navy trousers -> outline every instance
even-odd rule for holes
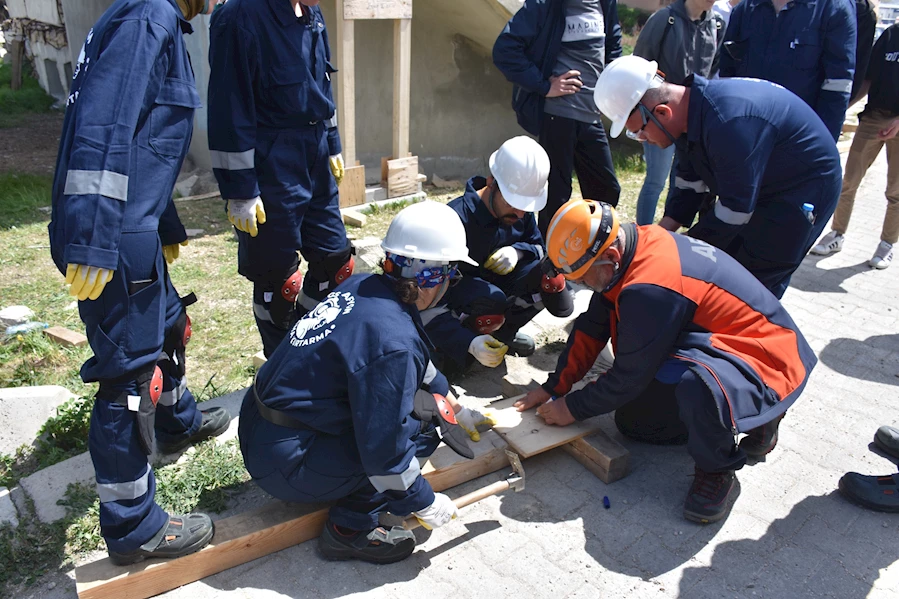
[[[256,168],[262,200],[266,211],[266,224],[259,225],[257,237],[238,231],[238,272],[254,284],[254,313],[266,356],[272,353],[295,321],[292,317],[285,323],[271,317],[272,298],[279,293],[284,282],[296,269],[299,251],[309,263],[321,262],[329,255],[345,249],[348,243],[339,207],[338,188],[329,168],[329,151],[325,124],[320,123],[304,128],[271,130],[259,129]],[[317,279],[308,273],[303,282],[303,294],[316,302],[324,298],[331,290],[327,279]]]
[[[266,420],[258,413],[251,388],[244,399],[238,430],[241,449],[247,469],[256,483],[269,494],[284,501],[303,503],[333,502],[329,516],[335,525],[359,531],[368,531],[377,527],[380,513],[386,512],[388,495],[375,490],[364,471],[353,431],[338,436],[280,426]],[[426,431],[417,435],[413,440],[417,448],[416,457],[426,457],[431,455],[440,442],[435,428],[431,427]]]
[[[114,275],[98,299],[79,302],[79,310],[94,355],[82,366],[81,375],[85,383],[98,382],[105,391],[119,392],[125,395],[138,395],[137,373],[156,364],[162,351],[164,339],[185,310],[169,277],[156,232],[122,233],[119,248],[119,263]],[[89,433],[89,449],[95,470],[100,506],[101,531],[109,549],[118,552],[133,551],[151,538],[167,522],[167,514],[154,502],[155,479],[138,439],[136,414],[118,403],[97,399],[94,404]],[[157,406],[156,423],[157,438],[171,440],[191,435],[198,430],[202,418],[184,377],[178,375],[169,362],[163,370],[163,394]]]

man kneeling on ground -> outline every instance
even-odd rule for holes
[[[327,559],[359,559],[376,563],[391,563],[405,558],[415,550],[415,535],[401,527],[383,528],[378,516],[386,511],[399,516],[416,515],[427,527],[441,527],[457,515],[455,505],[445,494],[435,493],[420,471],[418,458],[430,455],[442,439],[462,456],[474,457],[466,441],[480,439],[476,427],[493,425],[491,418],[459,405],[449,394],[448,382],[429,360],[430,345],[418,312],[437,303],[447,289],[459,261],[471,263],[465,243],[465,232],[456,214],[444,204],[426,201],[406,208],[395,217],[382,244],[386,254],[383,275],[359,275],[349,278],[295,325],[261,369],[242,403],[239,431],[240,445],[248,472],[261,488],[281,500],[296,502],[334,502],[318,546]]]
[[[546,383],[515,404],[520,411],[534,407],[547,423],[562,426],[614,410],[616,425],[625,436],[653,444],[684,444],[695,462],[695,476],[684,505],[684,517],[705,524],[723,519],[737,494],[735,471],[744,465],[748,456],[762,456],[775,448],[779,421],[801,392],[817,360],[799,330],[777,299],[752,275],[725,252],[695,238],[671,233],[655,225],[620,225],[611,205],[587,200],[571,200],[554,215],[548,231],[549,257],[568,279],[588,285],[595,293],[587,311],[578,317],[555,371]],[[605,375],[578,391],[570,392],[573,384],[583,378],[610,337],[615,351],[615,363]],[[747,435],[737,446],[735,437],[744,431]]]
[[[533,139],[521,136],[508,140],[489,158],[490,177],[475,176],[468,181],[464,195],[448,203],[459,216],[465,228],[471,257],[482,266],[460,264],[461,278],[449,290],[440,305],[421,314],[428,333],[434,341],[442,358],[440,366],[447,374],[467,368],[476,360],[492,369],[501,363],[506,353],[527,357],[535,352],[534,340],[519,330],[545,308],[556,317],[568,317],[573,309],[573,299],[564,279],[545,258],[545,245],[533,213],[546,206],[550,161],[544,149]]]

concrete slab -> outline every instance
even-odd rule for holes
[[[58,500],[64,498],[68,485],[74,483],[81,483],[87,485],[95,485],[95,479],[93,465],[88,453],[84,453],[51,466],[20,480],[19,484],[34,504],[35,512],[40,522],[49,523],[62,519],[66,514],[65,507],[56,504]]]
[[[17,527],[19,522],[17,509],[12,500],[10,491],[5,487],[0,487],[0,525],[6,524],[10,524],[13,528]]]
[[[26,306],[17,305],[3,308],[0,312],[0,327],[4,328],[21,324],[26,323],[34,317],[34,312]]]
[[[4,423],[0,428],[0,453],[11,454],[21,445],[32,443],[36,438],[40,429],[47,420],[55,414],[55,409],[74,395],[62,386],[29,386],[0,389],[0,422]]]

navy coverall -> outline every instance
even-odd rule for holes
[[[735,470],[744,465],[746,454],[734,444],[735,434],[752,430],[782,415],[799,397],[818,359],[785,309],[762,285],[725,253],[695,238],[671,233],[656,225],[637,226],[623,225],[628,246],[616,275],[607,289],[593,295],[588,309],[577,318],[557,366],[542,388],[556,396],[566,395],[566,405],[576,421],[617,410],[616,423],[624,433],[646,441],[662,443],[674,441],[679,431],[698,467],[707,472]],[[611,370],[580,390],[570,391],[573,384],[583,378],[611,338],[616,358]]]
[[[782,297],[791,276],[821,232],[835,209],[841,189],[841,166],[838,152],[827,130],[811,109],[794,94],[780,86],[766,81],[746,79],[724,79],[712,81],[697,76],[686,82],[691,91],[688,110],[687,132],[678,141],[675,187],[666,204],[665,215],[686,226],[690,225],[698,211],[704,208],[697,223],[688,234],[725,250],[761,281],[778,298]],[[803,202],[815,205],[811,217],[802,211]],[[707,204],[716,194],[718,198],[712,209]]]
[[[238,230],[238,272],[254,283],[253,308],[266,355],[270,356],[295,319],[294,305],[281,297],[282,284],[298,269],[298,250],[310,263],[298,302],[308,311],[333,288],[335,274],[350,260],[351,250],[339,210],[338,189],[329,169],[328,157],[341,152],[330,79],[332,72],[327,32],[320,8],[303,6],[304,16],[298,19],[289,0],[230,0],[212,17],[210,35],[209,140],[212,165],[224,200],[261,198],[268,218],[255,237]]]
[[[155,480],[139,441],[135,414],[117,402],[139,394],[137,378],[156,367],[164,348],[169,355],[182,348],[186,313],[169,277],[161,247],[187,239],[172,201],[172,190],[190,143],[194,110],[200,103],[182,34],[193,32],[173,0],[116,0],[89,32],[75,69],[63,127],[53,187],[52,215],[49,230],[52,258],[62,274],[69,264],[84,264],[116,271],[98,299],[79,302],[79,311],[94,355],[80,369],[83,381],[101,383],[90,426],[89,447],[96,474],[101,530],[110,551],[125,552],[137,549],[166,524],[167,514],[154,502]],[[162,358],[164,385],[156,415],[157,439],[172,440],[195,433],[202,419],[177,363]]]
[[[449,205],[459,216],[465,228],[469,255],[482,266],[494,252],[503,247],[510,246],[524,253],[513,271],[506,275],[500,275],[485,268],[458,263],[462,279],[449,288],[444,298],[437,306],[422,313],[428,334],[436,343],[439,350],[461,367],[469,363],[468,350],[471,340],[480,334],[462,324],[463,320],[486,314],[504,314],[507,322],[492,335],[503,343],[511,340],[517,331],[534,317],[543,307],[540,291],[542,275],[540,262],[545,255],[544,243],[533,214],[529,212],[511,226],[503,224],[491,214],[477,192],[486,186],[486,178],[477,176],[468,180],[464,195],[451,201]]]
[[[811,106],[828,128],[834,140],[839,137],[852,88],[856,62],[856,13],[854,4],[848,0],[790,0],[777,15],[770,0],[746,0],[733,8],[725,37],[725,43],[720,62],[720,77],[752,77],[772,81],[789,89]]]
[[[337,525],[361,532],[378,527],[378,513],[386,511],[403,516],[431,505],[435,496],[428,481],[421,476],[418,458],[430,455],[440,441],[435,429],[412,417],[414,394],[421,388],[446,396],[449,384],[429,360],[430,345],[415,305],[401,304],[385,275],[357,275],[350,278],[298,321],[256,376],[255,389],[262,404],[297,420],[303,428],[292,428],[267,421],[259,411],[252,387],[243,400],[239,425],[240,446],[248,472],[265,491],[282,500],[300,502],[336,501],[329,517]]]

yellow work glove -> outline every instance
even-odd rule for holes
[[[339,154],[329,157],[329,165],[336,182],[339,186],[345,174],[345,167],[342,154],[338,153]]]
[[[503,360],[505,355],[508,350],[508,346],[502,343],[490,335],[481,335],[474,338],[469,345],[469,351],[482,365],[492,368],[497,367]]]
[[[484,264],[485,268],[500,275],[505,275],[511,273],[515,268],[519,260],[518,250],[510,246],[506,246],[495,251],[487,260]]]
[[[114,271],[103,268],[71,263],[67,265],[66,278],[66,284],[70,285],[69,293],[80,301],[91,300],[95,300],[100,296],[106,285],[112,279]]]
[[[180,246],[188,246],[188,240],[184,240],[178,244],[164,245],[162,249],[165,259],[168,264],[172,264],[180,255]]]
[[[480,442],[480,432],[488,430],[496,425],[496,421],[492,413],[488,412],[483,414],[480,412],[463,406],[460,411],[455,414],[456,419],[459,424],[465,431],[473,442]]]
[[[258,232],[257,222],[259,226],[266,222],[266,215],[261,197],[257,197],[249,200],[228,200],[228,218],[232,225],[239,230],[248,233],[253,237],[257,236]]]

